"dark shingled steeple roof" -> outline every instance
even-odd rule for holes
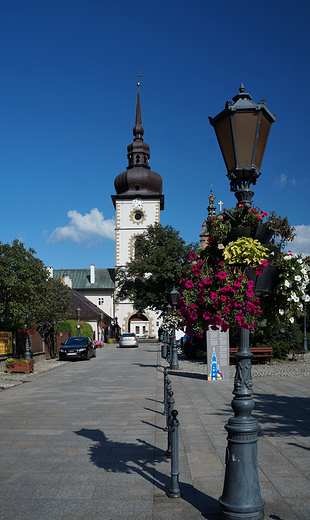
[[[115,179],[114,184],[117,195],[112,196],[113,204],[118,199],[129,198],[127,199],[137,198],[146,199],[160,196],[161,202],[161,209],[164,209],[164,197],[162,194],[162,177],[157,173],[152,171],[149,166],[150,154],[150,146],[143,141],[144,129],[142,125],[142,120],[140,96],[139,90],[140,84],[138,81],[137,85],[138,89],[137,94],[135,124],[133,128],[133,134],[134,138],[132,143],[127,146],[127,151],[128,165],[126,171],[118,175]]]

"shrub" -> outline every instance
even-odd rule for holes
[[[111,344],[115,344],[116,343],[116,339],[114,338],[109,338],[107,342],[107,343],[111,345]]]
[[[59,323],[55,328],[56,332],[68,332],[72,334],[72,336],[78,336],[77,321],[73,320],[67,320],[65,321],[59,322]],[[80,331],[80,335],[83,336],[87,336],[91,339],[93,339],[93,331],[91,325],[82,321],[80,323],[81,326]]]

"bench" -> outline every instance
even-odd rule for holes
[[[250,350],[253,355],[254,358],[269,358],[269,362],[271,365],[271,362],[273,350],[272,346],[267,346],[269,347],[250,347]],[[230,347],[230,358],[234,358],[234,354],[238,352],[238,348],[236,347]]]
[[[302,360],[305,361],[304,356],[304,354],[307,352],[303,349],[298,349],[294,347],[294,345],[292,346],[293,352],[293,354],[292,361],[296,361],[296,357],[297,355],[301,355]]]

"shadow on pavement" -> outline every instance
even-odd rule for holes
[[[92,442],[89,447],[89,455],[92,463],[108,472],[132,474],[137,474],[162,491],[167,492],[171,484],[170,476],[160,472],[156,466],[154,468],[155,463],[171,464],[164,451],[140,439],[136,439],[138,444],[114,441],[107,438],[103,431],[96,429],[84,429],[74,432],[80,436],[88,439]],[[182,485],[180,481],[180,487],[182,495],[182,499],[186,501],[199,511],[208,520],[216,520],[218,509],[218,501],[187,484]]]

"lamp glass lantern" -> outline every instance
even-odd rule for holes
[[[249,209],[254,192],[250,189],[250,185],[256,185],[258,177],[262,174],[260,170],[271,126],[275,119],[276,114],[273,115],[266,107],[266,100],[262,99],[258,104],[252,101],[252,97],[246,92],[242,83],[238,93],[233,99],[234,102],[227,101],[225,109],[213,118],[209,117],[210,123],[214,128],[224,160],[227,170],[227,176],[230,181],[231,189],[234,192],[238,202],[244,204]]]
[[[177,305],[178,301],[179,292],[174,287],[172,291],[170,293],[170,298],[172,306],[175,307]]]

